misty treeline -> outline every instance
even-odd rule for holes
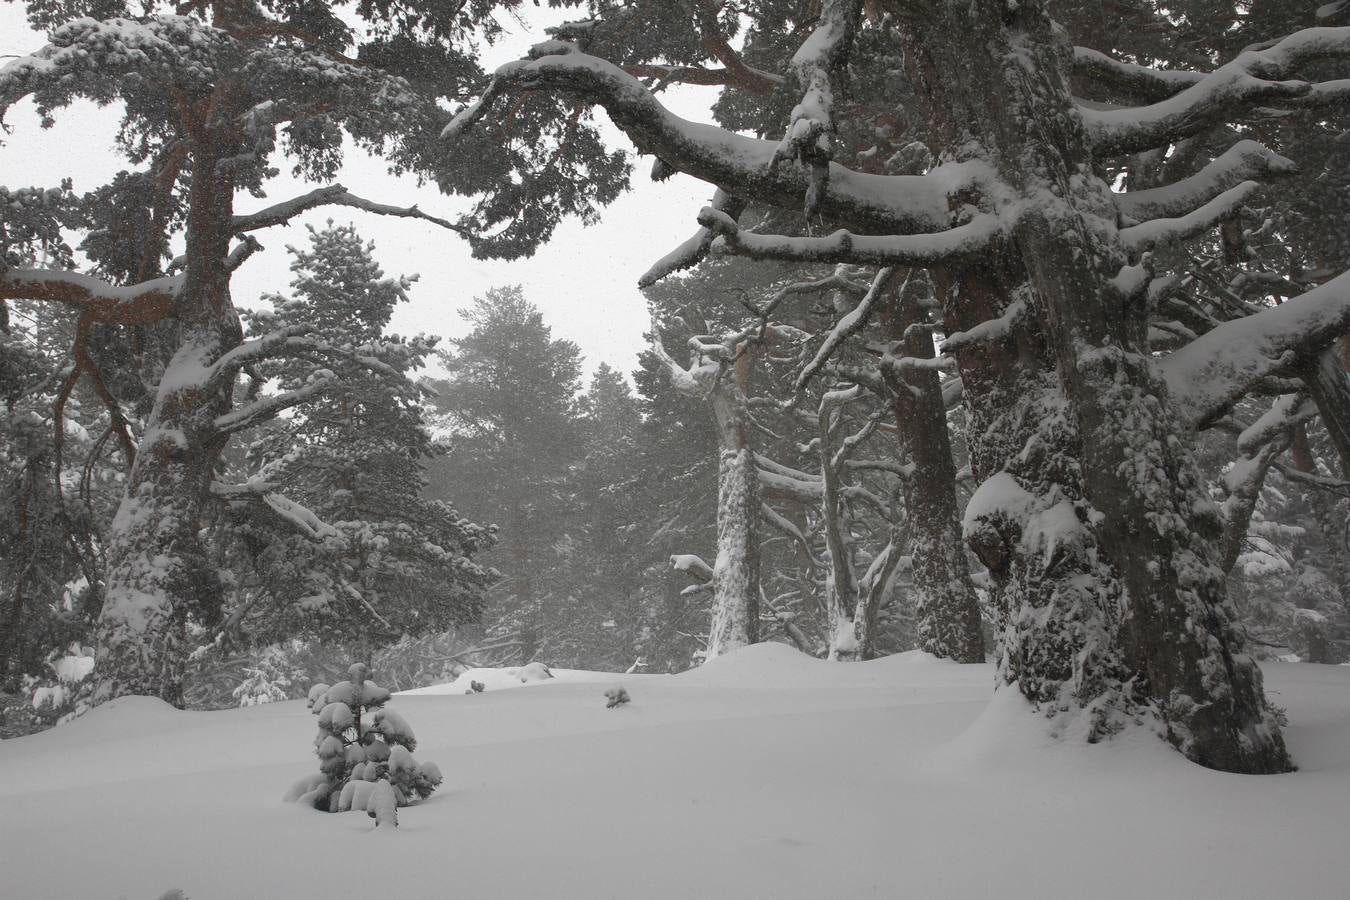
[[[0,112],[27,98],[49,119],[84,97],[125,111],[117,145],[130,167],[104,185],[8,187],[0,199],[0,298],[4,299],[5,651],[7,678],[33,672],[49,648],[87,639],[93,671],[79,705],[139,692],[177,703],[214,655],[251,654],[248,690],[283,692],[315,647],[346,645],[382,670],[518,660],[663,671],[770,638],[840,661],[915,647],[962,663],[996,659],[999,689],[1019,691],[1055,732],[1097,740],[1146,722],[1195,762],[1235,772],[1280,772],[1292,765],[1255,659],[1266,654],[1337,663],[1348,657],[1350,418],[1346,123],[1350,3],[1061,0],[576,0],[577,19],[489,76],[476,54],[524,4],[212,0],[184,5],[48,2],[27,4],[50,43],[0,69]],[[466,312],[469,336],[440,344],[384,331],[409,282],[385,276],[352,228],[323,228],[293,252],[295,280],[259,305],[234,303],[230,276],[263,248],[257,234],[316,208],[410,217],[464,240],[477,257],[528,256],[569,215],[589,222],[629,184],[632,148],[653,159],[652,178],[682,173],[710,186],[694,232],[641,276],[654,325],[634,388],[608,368],[583,383],[576,347],[554,340],[527,298],[506,287],[470,301],[449,285],[421,286]],[[332,180],[349,152],[381,155],[396,172],[473,203],[455,220],[357,195]],[[670,85],[710,91],[715,126],[690,123],[661,105]],[[268,176],[282,164],[321,186],[263,206]],[[632,145],[607,148],[595,126],[599,107]],[[446,379],[423,383],[417,373],[439,351]],[[585,303],[585,283],[556,286]]]

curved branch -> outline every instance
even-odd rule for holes
[[[1169,384],[1173,402],[1186,424],[1197,428],[1209,423],[1266,376],[1293,368],[1313,357],[1350,329],[1350,271],[1278,306],[1219,325],[1157,363]]]
[[[1089,48],[1075,46],[1074,51],[1073,69],[1075,75],[1106,85],[1113,89],[1137,96],[1144,100],[1154,102],[1166,99],[1195,84],[1206,77],[1205,73],[1188,71],[1157,69],[1119,61],[1099,51]]]
[[[1233,214],[1260,186],[1256,181],[1247,181],[1225,191],[1199,208],[1179,217],[1158,219],[1121,229],[1119,235],[1122,244],[1129,250],[1136,253],[1148,250],[1159,244],[1182,240],[1202,234],[1223,219]]]
[[[701,262],[706,256],[715,236],[711,229],[702,226],[694,234],[657,262],[639,278],[638,288],[646,288],[675,272],[690,268]],[[718,188],[710,205],[737,220],[746,206],[745,202]]]
[[[1158,147],[1198,133],[1232,114],[1254,110],[1264,105],[1305,107],[1318,104],[1339,102],[1346,92],[1338,89],[1320,89],[1305,81],[1275,80],[1311,61],[1350,56],[1350,28],[1308,28],[1294,33],[1265,49],[1247,51],[1168,98],[1144,107],[1100,109],[1079,108],[1095,152],[1102,155],[1138,152]]]
[[[319,188],[297,197],[273,205],[253,213],[234,217],[231,228],[233,232],[241,233],[284,224],[303,212],[323,206],[341,206],[358,209],[380,215],[421,219],[461,234],[470,234],[470,230],[444,219],[422,212],[417,206],[403,207],[376,203],[353,194],[339,184]]]
[[[509,92],[523,90],[552,90],[604,107],[613,122],[628,135],[640,152],[654,155],[671,167],[745,199],[781,208],[793,208],[808,189],[809,176],[795,167],[773,166],[777,144],[729,132],[715,126],[690,122],[666,110],[640,81],[604,59],[577,52],[571,45],[551,41],[534,48],[534,57],[500,66],[480,99],[457,114],[442,132],[449,139],[469,129],[488,115],[498,100]],[[897,234],[927,233],[949,226],[949,197],[993,177],[987,164],[973,162],[946,164],[920,176],[870,175],[830,163],[829,183],[818,209],[822,215],[866,230]]]
[[[901,235],[858,235],[842,229],[826,237],[794,237],[743,232],[734,220],[714,209],[705,207],[699,214],[700,223],[714,231],[722,238],[724,252],[754,258],[805,262],[842,263],[923,267],[972,259],[987,252],[1003,231],[1001,220],[992,214],[980,214],[966,224],[933,233]]]
[[[1166,186],[1124,193],[1115,195],[1116,206],[1124,219],[1136,223],[1161,218],[1180,216],[1206,203],[1243,181],[1292,174],[1297,168],[1294,162],[1253,140],[1242,140],[1192,175]]]

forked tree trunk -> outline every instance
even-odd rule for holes
[[[980,608],[962,545],[956,493],[956,477],[939,374],[933,369],[917,368],[904,372],[903,383],[896,386],[893,404],[897,438],[903,455],[914,469],[901,481],[911,540],[912,578],[919,647],[927,652],[964,663],[979,663],[985,660]],[[885,339],[899,343],[903,357],[928,360],[935,357],[932,335],[916,292],[894,289],[879,318]]]
[[[194,609],[208,618],[219,609],[221,589],[214,568],[198,536],[212,478],[225,442],[213,421],[230,407],[228,389],[207,390],[205,369],[241,341],[241,328],[229,295],[228,257],[234,185],[227,165],[218,162],[233,149],[227,141],[198,141],[189,190],[185,279],[175,311],[180,331],[179,346],[164,374],[121,503],[110,530],[106,595],[98,624],[94,703],[129,694],[152,695],[181,706],[187,620]]]
[[[1087,586],[1094,603],[1059,606],[1069,627],[1076,611],[1112,648],[1118,643],[1133,689],[1155,705],[1171,741],[1201,765],[1237,772],[1285,772],[1290,764],[1277,723],[1263,696],[1260,670],[1246,653],[1216,557],[1220,527],[1216,508],[1205,495],[1168,400],[1168,388],[1148,354],[1146,305],[1122,294],[1115,279],[1127,260],[1117,233],[1117,216],[1108,185],[1099,177],[1066,81],[1072,52],[1040,2],[1009,5],[999,0],[943,0],[914,19],[910,52],[922,53],[940,79],[925,86],[944,102],[932,106],[954,137],[962,127],[976,132],[981,150],[1016,195],[1007,199],[1023,211],[1013,229],[1011,253],[1028,272],[1028,302],[1055,365],[1060,396],[1045,391],[1040,416],[1063,419],[1063,435],[1047,452],[1079,464],[1085,503],[1070,495],[1043,509],[1041,496],[1006,482],[981,485],[985,503],[1021,532],[1009,554],[1053,573],[1057,555],[1095,544],[1095,555],[1110,566]],[[1115,581],[1124,612],[1114,635]],[[1061,654],[1063,649],[1024,645],[1023,652]]]

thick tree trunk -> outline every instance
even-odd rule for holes
[[[962,545],[956,494],[956,477],[939,375],[934,369],[915,369],[904,373],[904,383],[898,385],[893,403],[897,436],[902,453],[914,470],[901,482],[911,541],[912,579],[920,650],[965,663],[985,662],[985,652],[979,605]],[[920,359],[935,358],[931,329],[915,294],[899,289],[883,309],[879,320],[886,340],[899,342],[901,356]]]
[[[1341,476],[1350,480],[1350,378],[1345,367],[1346,346],[1350,346],[1350,339],[1342,338],[1339,345],[1327,350],[1301,373],[1309,393],[1317,407],[1321,419],[1331,437],[1339,459]]]
[[[713,389],[712,402],[721,444],[718,477],[717,554],[713,567],[713,606],[706,659],[710,660],[724,653],[758,641],[759,595],[759,547],[758,534],[760,507],[757,465],[750,445],[743,394],[738,386],[723,378]]]
[[[218,139],[198,142],[189,195],[185,282],[174,309],[180,332],[179,346],[163,376],[122,501],[110,531],[106,596],[99,621],[94,702],[101,702],[126,694],[146,694],[181,706],[185,651],[185,630],[190,614],[208,620],[220,609],[220,584],[198,535],[211,480],[225,442],[213,421],[230,407],[229,389],[207,390],[204,370],[241,341],[241,328],[229,295],[228,257],[234,185],[227,165],[218,162],[232,151],[232,143]]]
[[[1037,320],[1055,363],[1063,401],[1059,414],[1073,437],[1063,444],[1065,451],[1077,446],[1086,503],[1062,504],[1021,519],[1024,527],[1040,531],[1034,553],[1052,559],[1062,546],[1094,544],[1123,588],[1119,643],[1134,686],[1156,705],[1170,740],[1195,762],[1233,772],[1287,771],[1289,762],[1276,721],[1262,694],[1260,669],[1242,650],[1244,639],[1226,595],[1215,546],[1221,534],[1217,510],[1205,495],[1167,400],[1168,387],[1152,365],[1147,342],[1147,308],[1119,290],[1117,276],[1128,260],[1116,235],[1117,216],[1108,185],[1095,175],[1087,140],[1066,82],[1071,52],[1040,3],[1025,3],[1014,9],[994,0],[972,4],[950,0],[920,23],[917,42],[934,60],[953,125],[965,123],[979,130],[982,149],[1016,193],[1023,210],[1013,232],[1013,250],[1028,274]],[[1093,616],[1110,628],[1110,606],[1100,602]]]

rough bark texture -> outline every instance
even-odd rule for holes
[[[834,462],[833,424],[839,411],[837,405],[825,403],[818,418],[818,436],[822,483],[821,502],[822,526],[826,540],[828,570],[826,574],[824,598],[829,660],[852,658],[856,652],[854,616],[858,599],[858,586],[854,568],[854,555],[849,533],[851,527],[845,502],[841,495],[840,474]]]
[[[985,661],[980,609],[962,545],[956,493],[956,478],[939,375],[929,367],[905,371],[902,383],[896,384],[893,404],[897,438],[904,458],[914,469],[901,483],[911,539],[912,578],[919,645],[926,652],[968,664]],[[931,331],[916,294],[902,290],[894,292],[879,319],[886,340],[898,342],[901,356],[929,360],[935,356]]]
[[[717,556],[713,566],[713,607],[706,658],[710,660],[724,653],[758,641],[759,595],[759,547],[758,534],[760,507],[758,473],[745,419],[744,399],[738,385],[722,377],[713,390],[712,401],[719,432],[720,450],[718,483]]]
[[[1301,373],[1309,393],[1317,407],[1322,421],[1331,437],[1339,459],[1341,470],[1341,477],[1350,479],[1350,379],[1347,375],[1343,355],[1348,339],[1342,338],[1339,346],[1331,348],[1322,354]]]
[[[1134,689],[1155,704],[1169,738],[1190,758],[1207,766],[1239,772],[1284,772],[1290,764],[1273,714],[1264,702],[1259,669],[1246,653],[1215,553],[1220,531],[1217,510],[1205,496],[1168,401],[1167,387],[1151,362],[1146,336],[1147,308],[1121,292],[1114,279],[1127,261],[1108,184],[1095,175],[1088,139],[1067,86],[1072,51],[1054,28],[1042,3],[949,0],[913,21],[912,52],[922,53],[941,80],[927,85],[943,102],[932,106],[948,118],[948,133],[977,138],[980,151],[1010,187],[1021,210],[1013,229],[1010,251],[1026,269],[1029,302],[1054,364],[1059,389],[1040,392],[1041,409],[1023,409],[1047,420],[1059,419],[1063,432],[1047,453],[1077,458],[1084,498],[1067,496],[1043,510],[1035,493],[1023,499],[1007,489],[983,499],[1006,501],[993,506],[1022,531],[1010,555],[1051,574],[1064,547],[1109,564],[1091,587],[1090,619],[1112,646],[1114,582],[1118,580],[1123,608],[1118,634],[1122,657]]]
[[[225,442],[213,421],[230,407],[228,391],[206,387],[206,368],[242,340],[239,321],[230,300],[228,265],[234,186],[227,157],[236,146],[225,127],[204,123],[198,136],[189,189],[187,232],[187,268],[175,311],[180,333],[179,346],[162,378],[123,499],[110,530],[106,597],[99,620],[94,702],[102,702],[127,693],[157,696],[175,705],[182,705],[182,676],[185,664],[185,629],[189,611],[195,608],[207,621],[219,608],[220,589],[215,571],[198,537],[209,485]],[[222,121],[228,121],[229,108],[221,110]]]

